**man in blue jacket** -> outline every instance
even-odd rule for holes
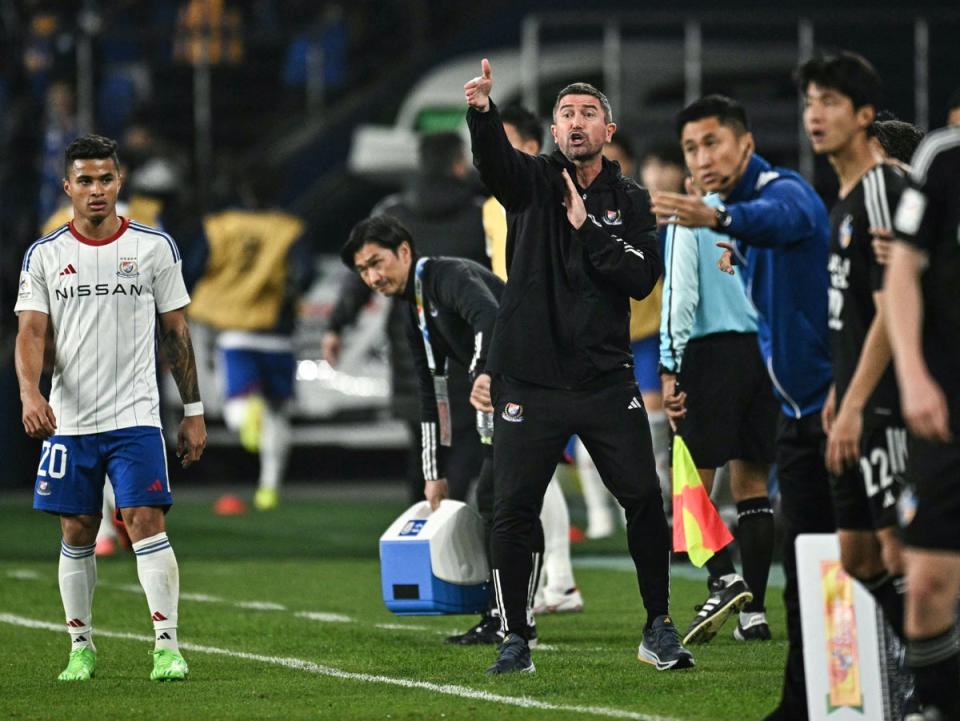
[[[678,114],[676,125],[688,168],[702,191],[717,193],[723,201],[715,208],[699,198],[671,193],[653,193],[653,209],[660,222],[715,229],[731,237],[720,265],[730,272],[733,262],[740,266],[741,281],[758,313],[758,335],[761,351],[782,410],[778,425],[776,458],[785,526],[784,566],[786,576],[785,599],[789,644],[782,701],[767,721],[806,720],[807,710],[794,540],[801,533],[821,533],[834,531],[831,496],[822,450],[825,440],[819,417],[832,380],[827,320],[827,259],[830,228],[826,208],[811,186],[798,173],[771,165],[756,153],[744,108],[731,98],[712,94],[694,102]]]

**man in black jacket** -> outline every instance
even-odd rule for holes
[[[422,454],[425,496],[434,510],[450,495],[447,479],[449,449],[453,443],[462,444],[466,434],[477,436],[473,428],[464,430],[451,423],[451,403],[455,390],[447,386],[448,360],[467,368],[476,389],[489,387],[489,377],[484,370],[504,282],[488,269],[471,260],[459,258],[418,256],[409,230],[397,220],[384,214],[366,219],[355,226],[341,250],[341,261],[355,271],[366,286],[396,300],[404,319],[408,347],[412,354],[420,390]],[[501,623],[491,599],[491,611],[468,633],[449,637],[447,641],[461,646],[502,641]],[[489,452],[483,460],[477,490],[477,504],[489,534],[493,511],[493,475]],[[542,530],[537,522],[531,544],[532,562],[531,587],[536,588],[544,542]],[[528,607],[528,637],[537,637]],[[481,413],[485,403],[469,398]],[[467,403],[467,391],[462,391],[463,397],[456,400]]]
[[[557,457],[571,434],[578,434],[595,461],[605,483],[626,510],[629,547],[636,566],[641,595],[648,615],[637,658],[662,670],[690,667],[694,663],[668,614],[670,542],[654,460],[647,416],[633,375],[629,338],[629,297],[642,298],[650,293],[662,272],[655,221],[649,210],[649,195],[634,182],[621,176],[618,165],[602,158],[602,150],[616,129],[607,97],[591,85],[576,83],[559,92],[551,130],[559,150],[551,155],[532,157],[512,149],[490,96],[493,75],[487,59],[482,61],[482,74],[465,85],[474,162],[486,184],[508,212],[507,256],[510,275],[501,303],[486,369],[494,379],[489,398],[484,387],[474,387],[474,396],[494,410],[495,513],[491,546],[494,582],[506,634],[490,673],[529,672],[534,670],[524,629],[531,532]]]
[[[441,132],[422,136],[418,148],[418,171],[404,191],[386,196],[371,211],[372,216],[384,214],[398,219],[410,230],[422,254],[465,257],[486,265],[486,244],[482,218],[483,199],[468,180],[469,164],[463,139],[456,132]],[[482,462],[483,454],[474,427],[474,411],[467,401],[470,387],[465,368],[455,360],[450,363],[449,377],[453,426],[461,432],[449,458],[449,489],[452,499],[465,500]],[[419,443],[419,406],[412,362],[405,338],[404,308],[394,303],[391,307],[386,326],[390,351],[392,395],[391,408],[393,415],[407,423],[415,448]],[[354,274],[345,279],[323,340],[323,356],[332,366],[338,363],[342,330],[353,324],[373,292]],[[423,481],[419,468],[419,454],[411,449],[407,470],[411,501],[419,499]]]

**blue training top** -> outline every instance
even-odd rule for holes
[[[725,232],[736,240],[736,259],[741,268],[741,280],[759,315],[758,331],[761,350],[784,413],[794,419],[821,411],[832,379],[827,319],[828,275],[827,266],[830,227],[826,207],[812,187],[796,172],[771,165],[754,153],[741,179],[724,202],[731,221]]]
[[[731,241],[730,237],[708,228],[690,228],[669,224],[664,257],[664,279],[660,334],[660,363],[664,370],[676,373],[681,371],[683,354],[688,341],[714,334],[732,332],[757,333],[757,313],[744,293],[739,280],[719,270],[717,264],[724,251],[715,244],[719,241]],[[715,193],[704,197],[704,203],[716,208],[721,202]],[[735,267],[735,276],[742,272]]]

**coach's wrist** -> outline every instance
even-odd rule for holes
[[[188,403],[184,405],[184,417],[202,416],[204,413],[203,403],[199,401],[192,403]]]

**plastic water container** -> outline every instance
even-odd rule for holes
[[[458,501],[444,500],[434,513],[426,501],[415,504],[398,517],[380,538],[381,579],[384,602],[388,609],[398,615],[432,615],[481,613],[487,609],[489,568],[484,547],[483,521],[474,509]]]

